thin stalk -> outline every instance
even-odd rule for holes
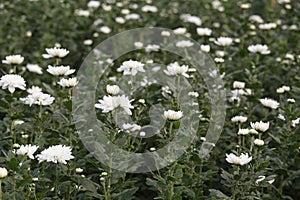
[[[3,200],[2,187],[2,179],[0,179],[0,200]]]

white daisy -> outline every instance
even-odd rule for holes
[[[24,57],[23,57],[20,55],[9,55],[11,56],[6,56],[4,61],[3,59],[2,62],[2,63],[7,64],[20,64],[24,61]]]
[[[71,147],[70,147],[63,145],[53,145],[55,146],[50,146],[50,147],[44,150],[39,154],[36,156],[40,163],[41,162],[45,161],[49,162],[67,164],[66,160],[67,161],[68,161],[74,158],[71,151]]]
[[[10,93],[14,93],[15,89],[18,88],[22,90],[25,90],[26,85],[25,81],[20,75],[12,74],[8,74],[3,76],[2,76],[0,80],[0,88],[2,85],[2,89],[8,89]]]
[[[123,75],[130,75],[134,76],[138,73],[136,72],[145,72],[144,67],[143,69],[144,64],[138,61],[130,60],[128,61],[124,61],[121,66],[117,69],[118,72],[122,72],[123,70]]]
[[[100,104],[95,104],[95,107],[101,109],[103,113],[107,113],[119,107],[123,108],[128,115],[132,115],[132,113],[130,109],[131,109],[135,108],[131,105],[131,102],[134,100],[130,100],[124,95],[120,96],[120,95],[116,96],[104,96],[102,100],[100,98],[99,103]]]

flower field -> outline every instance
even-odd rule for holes
[[[63,199],[145,200],[152,199],[175,200],[241,200],[298,200],[300,195],[300,3],[296,0],[170,0],[98,0],[47,0],[5,0],[0,2],[0,151],[0,200],[32,200]]]

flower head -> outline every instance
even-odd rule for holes
[[[271,51],[269,50],[267,45],[255,44],[257,45],[251,45],[248,47],[248,51],[254,53],[255,53],[264,54],[262,55],[270,54]]]
[[[229,46],[233,43],[233,39],[229,37],[220,37],[215,41],[215,45],[216,44],[220,46]]]
[[[34,159],[34,156],[33,155],[39,147],[38,146],[29,144],[30,145],[26,144],[28,145],[21,145],[20,148],[15,151],[16,154],[19,155],[27,155],[30,159]]]
[[[55,146],[50,146],[50,147],[44,150],[39,154],[36,157],[38,158],[39,162],[47,161],[48,162],[58,163],[67,164],[67,162],[65,162],[74,158],[71,151],[71,147],[63,145],[53,145]]]
[[[20,64],[24,61],[24,57],[23,57],[20,55],[9,55],[11,56],[6,56],[4,61],[3,59],[2,62],[2,63],[7,64]]]
[[[212,30],[208,28],[197,28],[196,30],[198,35],[201,36],[210,36],[212,32]]]
[[[6,168],[4,168],[0,167],[0,179],[1,179],[5,178],[8,174],[8,172]]]
[[[187,65],[183,65],[181,66],[176,62],[172,63],[171,63],[167,66],[167,70],[164,70],[165,73],[170,76],[182,75],[186,77],[187,78],[189,78],[189,74],[188,76],[187,72],[189,68]]]
[[[164,115],[166,119],[167,118],[169,120],[180,120],[178,119],[182,118],[183,114],[182,111],[166,110],[168,111],[164,111]]]
[[[276,101],[272,99],[266,98],[262,99],[260,99],[260,103],[261,102],[263,106],[273,109],[277,109],[279,106],[279,102]]]
[[[10,93],[14,93],[16,87],[22,90],[25,90],[26,85],[25,81],[20,75],[12,74],[8,74],[3,76],[2,76],[0,80],[0,88],[2,85],[2,89],[8,89]]]
[[[261,121],[259,122],[254,122],[256,123],[251,122],[250,124],[253,130],[254,129],[258,131],[264,132],[269,129],[269,122],[266,123]]]
[[[123,108],[128,115],[132,115],[132,113],[130,109],[131,109],[135,108],[131,105],[131,101],[133,101],[134,100],[130,100],[124,95],[120,96],[120,95],[116,96],[104,96],[102,100],[100,98],[99,103],[100,104],[95,104],[95,107],[101,109],[103,113],[107,113],[119,107]]]
[[[28,71],[39,74],[43,74],[42,69],[39,65],[35,64],[27,64],[26,67],[28,70]]]
[[[264,141],[260,139],[255,139],[254,142],[255,145],[259,146],[263,146],[264,145]]]
[[[178,41],[176,44],[176,47],[184,48],[193,46],[194,45],[191,41],[187,40],[180,40],[182,41]]]
[[[247,117],[241,116],[234,116],[236,117],[232,117],[231,120],[233,122],[243,123],[247,121]]]
[[[67,76],[74,73],[75,71],[74,69],[70,69],[70,67],[68,66],[60,66],[54,67],[50,65],[48,65],[48,67],[47,71],[51,74],[55,76]]]
[[[29,104],[27,105],[32,106],[32,104],[41,105],[51,105],[55,99],[55,98],[51,96],[48,94],[41,92],[36,92],[38,93],[33,93],[24,98],[20,98],[20,100],[25,104]]]
[[[120,89],[118,85],[107,85],[106,87],[106,91],[108,94],[117,95],[120,91]]]
[[[130,75],[134,76],[138,73],[136,72],[145,72],[144,67],[143,69],[144,64],[140,62],[132,60],[128,60],[130,61],[124,61],[121,66],[117,69],[118,72],[122,72],[123,70],[123,75]]]
[[[47,53],[48,54],[45,54],[41,55],[45,58],[49,58],[56,57],[61,58],[66,56],[69,52],[69,51],[63,48],[59,48],[56,47],[52,48],[47,48],[45,49]]]
[[[248,153],[244,154],[243,152],[240,156],[236,156],[235,154],[231,153],[230,154],[226,154],[226,161],[233,164],[240,165],[244,165],[248,163],[252,160],[252,157],[251,156],[249,157]]]
[[[58,82],[57,83],[63,87],[73,87],[77,85],[78,83],[77,79],[75,76],[74,78],[71,78],[67,79],[63,78]]]

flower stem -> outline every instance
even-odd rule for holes
[[[2,179],[0,179],[0,200],[3,200],[2,187]]]

